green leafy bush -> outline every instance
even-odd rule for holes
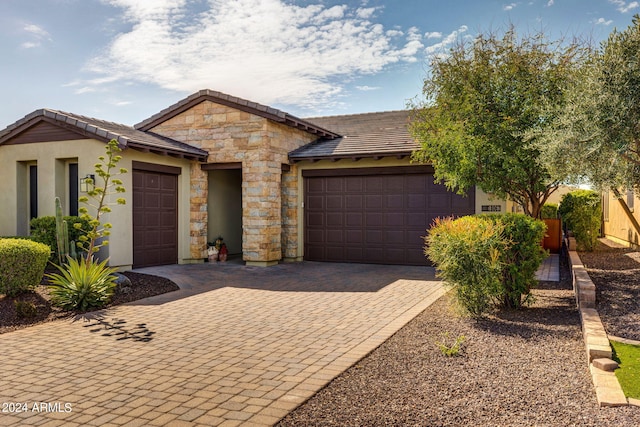
[[[44,216],[42,217],[34,218],[30,221],[31,235],[31,239],[50,246],[51,250],[50,261],[58,260],[56,234],[56,223],[55,216]],[[62,219],[68,223],[68,236],[70,241],[78,242],[81,235],[84,235],[90,227],[88,221],[77,216],[66,216]],[[75,227],[74,224],[81,224]]]
[[[596,247],[600,230],[602,214],[600,196],[598,193],[590,190],[576,190],[563,196],[559,208],[559,212],[565,225],[574,235],[579,250],[586,251],[593,251]]]
[[[37,308],[33,302],[27,301],[15,300],[14,303],[16,311],[17,317],[23,319],[27,319],[35,317],[37,314]]]
[[[426,241],[425,253],[438,269],[438,274],[447,283],[455,289],[457,300],[468,313],[475,317],[484,316],[493,304],[509,308],[518,308],[531,301],[531,289],[536,283],[535,274],[546,254],[541,245],[545,230],[545,226],[543,222],[522,214],[514,214],[510,213],[437,220],[429,231]]]
[[[477,217],[468,216],[455,219],[437,219],[425,238],[426,242],[425,254],[437,266],[439,276],[444,280],[446,284],[454,288],[458,302],[472,317],[480,317],[486,314],[492,303],[492,299],[500,294],[502,271],[501,253],[506,249],[506,241],[502,236],[503,226],[499,224]]]
[[[503,226],[503,236],[507,248],[501,253],[502,269],[502,289],[499,298],[504,307],[513,308],[519,308],[524,304],[531,302],[531,288],[537,285],[536,272],[547,255],[541,245],[546,229],[544,222],[522,214],[508,213],[506,214],[494,214],[482,216],[486,219],[493,221]]]
[[[115,290],[116,282],[115,269],[106,266],[107,260],[98,262],[93,259],[79,261],[69,257],[68,263],[57,267],[61,274],[53,273],[46,275],[50,279],[51,293],[51,300],[53,304],[67,310],[79,310],[83,311],[94,308],[100,308],[108,303]]]
[[[12,297],[26,291],[34,288],[40,284],[50,253],[50,248],[46,245],[28,240],[24,239],[0,239],[0,294],[4,294]]]
[[[541,210],[541,219],[557,219],[558,217],[558,204],[549,203],[545,203],[547,204],[544,204]]]

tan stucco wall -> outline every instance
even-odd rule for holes
[[[282,164],[288,164],[287,154],[291,151],[316,139],[315,135],[248,113],[209,101],[203,102],[153,128],[153,132],[191,144],[209,152],[208,163],[232,163],[241,162],[243,174],[242,193],[243,259],[249,263],[266,264],[276,262],[282,258],[282,253],[292,250],[281,245],[283,241],[295,246],[295,238],[289,238],[290,231],[282,232]],[[205,256],[208,220],[206,174],[193,171],[197,183],[192,182],[191,205],[191,252],[193,256],[200,253]]]
[[[297,202],[296,221],[299,225],[297,228],[297,238],[298,242],[295,254],[295,259],[302,260],[304,253],[304,213],[302,205],[304,198],[304,181],[302,175],[303,170],[328,169],[365,168],[380,167],[416,166],[416,163],[411,163],[409,158],[398,159],[397,157],[386,157],[378,160],[372,159],[364,159],[356,161],[345,159],[334,162],[335,161],[326,160],[315,162],[304,161],[296,164],[297,186]],[[475,213],[480,213],[481,204],[500,204],[504,212],[506,202],[494,199],[481,190],[476,188],[475,193],[476,202]]]
[[[621,244],[632,246],[640,246],[640,237],[634,228],[613,192],[609,191],[602,195],[608,200],[608,213],[607,210],[607,202],[604,203],[603,209],[604,219],[603,223],[605,236]],[[634,203],[633,216],[640,223],[640,198],[634,195]],[[624,200],[626,201],[626,193],[623,193]]]
[[[75,140],[0,146],[0,156],[2,160],[0,171],[0,182],[2,186],[0,193],[0,235],[9,235],[24,234],[27,230],[18,230],[18,204],[27,190],[23,185],[28,181],[20,179],[19,162],[35,162],[38,167],[38,216],[55,215],[54,200],[57,195],[67,197],[68,175],[60,165],[60,159],[68,159],[77,160],[79,178],[94,173],[94,165],[105,152],[105,143],[87,138],[86,140]],[[113,206],[113,213],[103,216],[103,222],[109,222],[113,224],[109,245],[100,251],[101,257],[110,256],[109,265],[125,268],[130,268],[133,262],[132,211],[132,161],[138,161],[173,166],[182,168],[182,173],[178,178],[178,240],[179,244],[178,251],[179,263],[189,259],[189,210],[188,206],[190,161],[145,153],[133,150],[124,150],[118,168],[124,167],[130,172],[119,177],[122,181],[127,192],[112,198],[125,197],[127,206]],[[68,214],[67,207],[64,214]]]

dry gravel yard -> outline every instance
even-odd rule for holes
[[[596,287],[596,298],[598,311],[608,334],[621,337],[640,341],[640,252],[636,249],[613,247],[600,243],[596,251],[592,253],[580,253],[580,257]]]
[[[484,321],[475,321],[457,316],[451,311],[449,294],[437,301],[386,342],[280,422],[279,426],[379,426],[383,425],[410,426],[640,426],[640,407],[599,408],[587,366],[578,315],[572,294],[568,267],[563,265],[561,283],[545,283],[535,291],[537,301],[531,308],[516,312],[501,312]],[[466,344],[460,357],[444,357],[436,344],[443,332],[466,336]],[[612,316],[626,318],[630,313],[612,311]],[[620,304],[620,308],[635,309],[630,304]]]

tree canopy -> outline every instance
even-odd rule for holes
[[[520,37],[511,26],[501,37],[494,34],[482,35],[471,41],[460,40],[447,55],[433,57],[423,89],[424,100],[414,107],[414,117],[411,127],[412,134],[422,147],[413,154],[413,160],[433,163],[436,179],[461,194],[474,186],[500,197],[508,197],[521,206],[528,215],[539,218],[541,206],[566,177],[560,168],[548,168],[542,160],[542,150],[535,141],[539,134],[531,131],[544,129],[551,124],[566,102],[566,91],[582,61],[584,51],[578,43],[551,42],[541,33]]]
[[[568,101],[555,116],[554,122],[548,131],[537,135],[538,147],[546,147],[547,162],[554,167],[560,167],[556,162],[561,153],[570,153],[575,161],[569,166],[572,177],[586,180],[596,188],[605,189],[631,188],[640,186],[640,16],[635,15],[630,26],[623,31],[614,30],[598,50],[591,52],[590,60],[584,64],[568,93]]]

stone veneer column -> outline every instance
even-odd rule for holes
[[[190,255],[193,260],[201,260],[207,257],[206,249],[207,239],[207,228],[208,214],[207,207],[208,185],[208,176],[207,172],[202,170],[200,166],[197,162],[193,162],[191,167],[190,186]]]
[[[282,258],[281,241],[281,164],[275,160],[273,155],[261,150],[254,150],[248,154],[243,165],[243,255],[245,262],[249,265],[267,266],[275,264]]]
[[[285,261],[300,261],[297,253],[298,247],[298,188],[297,175],[298,169],[296,165],[291,165],[289,171],[282,174],[282,181],[281,185],[282,197],[282,231],[281,235],[282,249],[282,254]]]

